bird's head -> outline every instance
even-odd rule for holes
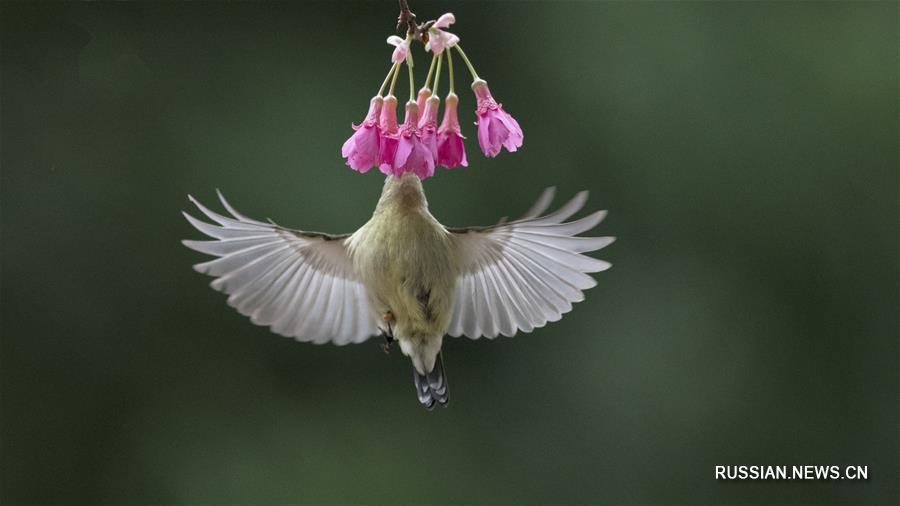
[[[393,176],[387,176],[383,189],[382,194],[378,203],[378,208],[393,207],[398,207],[407,209],[420,208],[427,208],[427,203],[420,178],[411,172],[408,172],[399,177]]]

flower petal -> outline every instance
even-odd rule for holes
[[[460,40],[458,36],[452,33],[448,32],[444,32],[446,36],[445,38],[445,42],[446,48],[448,48],[452,47],[457,44]]]
[[[414,146],[412,138],[407,138],[400,136],[393,162],[394,171],[396,175],[397,170],[404,168],[410,155],[413,151]]]
[[[426,50],[431,52],[436,55],[451,47],[459,42],[459,37],[454,34],[433,28],[429,32],[429,40],[426,46]]]
[[[451,24],[455,23],[455,16],[451,13],[446,13],[441,15],[432,26],[438,28],[448,28]]]
[[[394,64],[403,62],[407,58],[408,52],[408,48],[406,48],[404,44],[396,47],[392,53],[391,60]]]
[[[456,132],[452,131],[446,131],[440,135],[437,163],[442,166],[449,169],[459,166],[467,167],[467,162],[464,144],[462,136]]]
[[[509,131],[504,124],[495,118],[490,121],[489,126],[490,130],[489,137],[494,157],[502,150],[500,149],[507,140],[509,135]]]
[[[396,46],[392,54],[391,61],[394,63],[400,63],[409,57],[409,44],[408,40],[400,38],[399,36],[393,35],[387,38],[387,43]]]
[[[491,154],[492,150],[489,138],[489,120],[485,117],[480,117],[477,123],[478,129],[477,134],[479,145],[485,156],[492,157],[497,155],[495,154]]]
[[[497,119],[506,127],[508,134],[506,138],[503,142],[503,146],[506,147],[509,152],[515,152],[517,148],[522,146],[524,136],[521,128],[515,119],[501,108],[498,112]]]
[[[355,134],[348,138],[345,142],[342,147],[342,157],[346,158],[350,157],[353,152],[355,148]]]

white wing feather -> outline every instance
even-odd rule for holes
[[[193,198],[189,197],[199,210],[218,225],[209,224],[183,212],[189,222],[201,232],[215,239],[211,241],[182,241],[186,247],[220,258],[194,265],[196,271],[218,277],[211,284],[212,288],[229,294],[228,304],[250,318],[254,324],[268,326],[276,333],[303,341],[318,343],[332,342],[339,345],[361,342],[379,333],[376,322],[370,312],[364,288],[355,274],[342,237],[291,230],[280,226],[251,219],[237,212],[219,192],[220,201],[232,217],[220,215],[208,209]]]
[[[587,274],[607,270],[612,264],[582,254],[601,249],[613,242],[615,237],[575,237],[597,226],[606,216],[606,211],[598,211],[574,221],[564,222],[583,207],[587,199],[587,192],[580,192],[573,199],[551,214],[541,216],[553,200],[554,188],[547,188],[529,211],[519,219],[489,227],[461,229],[451,229],[459,247],[462,268],[454,296],[454,310],[447,334],[456,337],[464,335],[473,339],[483,336],[493,339],[498,335],[511,336],[518,331],[529,332],[559,318],[572,309],[572,304],[584,300],[583,291],[596,285],[595,280]]]

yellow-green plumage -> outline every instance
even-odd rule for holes
[[[430,373],[449,323],[452,309],[452,298],[459,269],[457,249],[452,234],[430,214],[419,178],[412,174],[407,174],[400,178],[389,177],[372,218],[348,239],[348,248],[354,267],[367,291],[371,308],[378,318],[390,311],[395,321],[391,325],[392,334],[399,342],[402,351],[411,358],[417,370],[422,374]]]

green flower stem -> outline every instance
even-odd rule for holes
[[[407,51],[406,64],[408,69],[409,77],[409,88],[410,101],[415,101],[415,94],[416,92],[414,84],[414,77],[413,70],[414,64],[413,62],[411,42],[412,38],[412,33],[408,33],[406,39],[407,47]]]
[[[450,89],[450,93],[454,93],[455,91],[454,72],[453,68],[453,64],[452,51],[448,49],[447,53],[448,57],[449,82]]]
[[[476,81],[480,79],[478,75],[470,61],[458,43],[454,47],[456,48],[464,62],[467,66],[473,78],[473,81]]]
[[[407,65],[409,77],[409,94],[411,103],[416,101],[416,95],[415,97],[416,92],[414,83],[413,64],[412,66],[408,60]]]
[[[396,64],[392,64],[378,92],[377,97],[381,97],[388,83],[392,76],[395,72],[396,68]]]
[[[398,74],[399,76],[399,69],[400,63],[395,63],[393,69],[393,74],[389,91],[388,95],[393,96],[396,85]]]
[[[441,71],[443,52],[436,57],[437,61],[437,65],[434,83],[433,91],[431,96],[437,96],[439,86]]]
[[[438,60],[438,56],[433,56],[425,82],[423,88],[429,88],[436,63]]]

